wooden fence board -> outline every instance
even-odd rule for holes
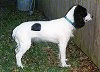
[[[96,16],[95,29],[95,33],[94,31],[95,35],[95,38],[94,43],[95,53],[97,53],[97,55],[96,55],[98,58],[98,65],[100,68],[100,3],[97,3],[97,7]]]

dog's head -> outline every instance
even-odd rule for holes
[[[80,28],[84,26],[86,24],[84,23],[90,20],[92,20],[91,15],[87,12],[86,8],[83,7],[79,5],[77,5],[74,11],[74,24],[75,28]]]

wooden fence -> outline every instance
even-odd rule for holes
[[[62,17],[63,16],[67,13],[71,6],[76,5],[74,4],[79,4],[87,8],[90,14],[91,13],[93,16],[93,20],[90,22],[86,23],[85,27],[83,27],[83,28],[76,31],[74,39],[75,43],[87,54],[96,65],[100,68],[100,21],[99,23],[100,19],[100,0],[37,0],[37,5],[38,5],[37,7],[44,12],[44,13],[49,19],[53,19]]]

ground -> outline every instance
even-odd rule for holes
[[[63,68],[59,67],[58,50],[58,48],[56,44],[49,43],[45,42],[36,43],[32,44],[31,48],[29,49],[23,57],[22,59],[22,63],[23,63],[25,67],[22,69],[17,67],[16,63],[15,54],[15,48],[16,44],[14,40],[12,38],[11,33],[12,35],[12,30],[18,25],[23,22],[27,21],[31,21],[36,20],[34,21],[41,20],[46,20],[45,16],[43,16],[43,14],[37,10],[34,11],[33,15],[30,16],[28,13],[29,12],[23,12],[19,11],[14,7],[8,7],[4,6],[0,8],[0,72],[100,72],[98,68],[96,66],[86,55],[86,54],[81,51],[74,43],[72,39],[70,41],[67,48],[67,54],[68,62],[66,63],[73,65],[69,68]]]

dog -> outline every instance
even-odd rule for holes
[[[44,41],[51,42],[58,44],[59,50],[59,56],[61,64],[60,63],[61,67],[69,67],[72,65],[67,65],[66,62],[67,61],[66,56],[66,49],[68,42],[70,39],[70,38],[74,36],[73,34],[73,30],[75,30],[81,28],[85,25],[85,22],[92,20],[92,18],[90,14],[90,13],[87,12],[87,9],[80,5],[74,5],[68,12],[64,17],[58,19],[47,21],[33,21],[25,22],[16,27],[13,31],[12,36],[15,41],[16,41],[17,45],[16,50],[15,48],[16,55],[16,59],[18,67],[24,68],[23,67],[21,60],[22,57],[29,48],[30,48],[32,41],[36,41],[36,39]]]

